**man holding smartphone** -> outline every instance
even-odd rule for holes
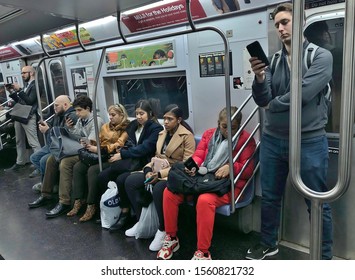
[[[41,146],[38,139],[37,132],[36,121],[37,123],[37,112],[38,104],[36,88],[35,83],[35,69],[31,66],[23,66],[21,74],[24,81],[27,85],[23,90],[18,83],[14,83],[10,86],[8,86],[9,91],[11,92],[9,96],[16,102],[24,105],[28,105],[32,106],[30,114],[30,118],[26,124],[18,121],[14,121],[14,125],[16,138],[16,149],[17,155],[16,162],[13,166],[3,171],[17,171],[25,167],[29,160],[29,156],[28,151],[26,148],[26,137],[28,142],[28,143],[34,152],[40,150]]]
[[[248,250],[246,259],[263,259],[278,253],[278,232],[280,223],[281,203],[289,170],[289,145],[290,83],[292,24],[292,13],[293,7],[291,3],[285,3],[277,6],[272,15],[278,35],[283,45],[282,51],[274,70],[266,66],[258,57],[250,57],[251,68],[255,74],[252,90],[253,97],[256,103],[265,110],[264,126],[261,140],[260,155],[260,170],[262,194],[261,207],[261,242]],[[319,47],[316,51],[313,62],[308,69],[303,64],[302,91],[302,113],[301,136],[301,176],[304,183],[311,189],[318,192],[324,192],[328,190],[326,184],[326,177],[328,165],[328,144],[325,129],[327,122],[327,105],[325,99],[326,86],[332,77],[332,54],[327,50]],[[323,203],[323,212],[322,259],[332,259],[332,222],[331,209],[328,203]],[[303,48],[303,56],[309,43],[304,39]],[[306,200],[309,213],[311,205],[310,201]]]
[[[75,111],[71,104],[69,96],[65,95],[60,95],[55,99],[54,104],[54,110],[55,114],[54,117],[47,122],[42,120],[38,122],[38,126],[41,133],[45,135],[48,144],[49,132],[51,128],[55,126],[62,127],[66,127],[66,119],[70,118],[75,124],[78,118],[75,113]],[[36,168],[29,176],[30,178],[35,177],[38,175],[41,175],[41,181],[33,186],[33,191],[40,192],[43,178],[45,170],[47,160],[50,155],[50,151],[48,145],[44,145],[40,150],[36,152],[31,155],[30,159]]]

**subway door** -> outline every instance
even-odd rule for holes
[[[329,148],[329,164],[327,180],[327,184],[330,189],[334,187],[338,178],[339,131],[340,127],[340,111],[342,68],[343,30],[343,18],[337,18],[324,21],[319,21],[307,27],[305,34],[309,40],[317,44],[321,45],[322,41],[317,41],[321,36],[323,39],[323,47],[327,48],[332,52],[334,61],[333,68],[332,107],[331,114],[326,128],[327,132]],[[299,250],[308,252],[309,248],[310,229],[308,212],[302,196],[294,189],[294,188],[288,183],[283,205],[282,219],[282,223],[280,235],[281,243]],[[355,199],[355,184],[354,179],[351,179],[349,188],[345,194],[337,200],[331,203],[333,220],[333,227],[334,239],[333,253],[335,257],[346,259],[355,259],[355,211],[353,211],[353,206]],[[329,29],[320,36],[320,31],[324,27]],[[353,153],[355,147],[353,139]],[[354,169],[354,163],[352,163],[352,169]],[[353,162],[355,157],[352,156]],[[354,174],[354,170],[350,173]]]

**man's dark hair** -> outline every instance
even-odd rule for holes
[[[77,106],[78,107],[85,109],[89,108],[90,112],[92,111],[92,101],[88,96],[82,95],[80,96],[79,96],[74,100],[73,104],[74,110]]]
[[[281,3],[283,4],[279,4],[274,10],[271,15],[273,20],[274,20],[276,15],[280,12],[285,12],[283,11],[290,12],[292,15],[293,9],[293,4],[291,3]]]

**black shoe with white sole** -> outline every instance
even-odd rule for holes
[[[261,244],[258,244],[248,250],[246,255],[246,259],[255,260],[261,260],[265,258],[266,257],[276,255],[278,252],[279,251],[277,246],[273,247],[269,247]]]

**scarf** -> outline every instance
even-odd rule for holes
[[[228,139],[224,138],[222,134],[221,133],[219,128],[217,128],[214,133],[208,145],[208,152],[204,162],[203,162],[202,166],[206,167],[208,172],[214,172],[226,163],[228,159]],[[233,149],[238,141],[238,137],[233,144]]]

